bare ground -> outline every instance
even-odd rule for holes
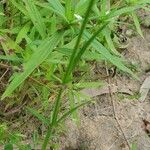
[[[68,130],[66,136],[61,138],[61,150],[128,150],[130,145],[136,145],[138,150],[150,150],[150,139],[149,135],[150,127],[150,92],[144,101],[139,101],[139,96],[137,96],[140,89],[141,85],[146,78],[150,75],[150,29],[143,27],[144,39],[139,36],[135,36],[130,39],[128,48],[124,51],[124,55],[127,60],[132,64],[139,66],[138,74],[140,81],[136,80],[120,73],[114,77],[109,79],[110,89],[109,87],[110,93],[108,94],[101,94],[95,97],[96,102],[95,104],[91,104],[85,107],[80,111],[80,115],[81,119],[80,126],[78,126],[70,120],[66,120],[66,125]],[[125,89],[130,92],[123,93],[119,93],[120,89],[124,90]],[[118,87],[117,91],[113,92],[113,86]],[[135,96],[131,98],[130,94]]]

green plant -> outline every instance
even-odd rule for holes
[[[20,144],[22,140],[23,137],[24,139],[24,135],[21,134],[16,132],[9,132],[8,128],[6,124],[1,124],[0,127],[0,144],[3,145],[4,145],[4,150],[13,150],[14,146],[12,145],[16,145],[16,147],[17,147],[21,150],[31,149],[30,146],[31,145],[25,144]]]
[[[132,150],[137,150],[137,144],[133,143],[131,149]]]
[[[89,72],[85,69],[82,70],[81,63],[85,64],[89,61],[107,61],[121,70],[131,75],[135,78],[137,77],[125,64],[123,58],[115,46],[112,38],[115,34],[114,30],[119,26],[118,19],[120,16],[131,15],[133,19],[138,32],[142,35],[139,22],[135,12],[138,8],[144,8],[149,2],[148,0],[142,1],[127,1],[111,2],[104,0],[100,1],[96,0],[76,0],[76,4],[74,0],[39,0],[41,1],[31,0],[22,1],[16,0],[11,0],[5,3],[0,2],[0,36],[1,48],[4,52],[0,56],[0,60],[11,62],[9,67],[13,70],[13,75],[9,78],[10,83],[1,97],[2,100],[12,97],[13,104],[17,101],[21,100],[26,97],[22,95],[27,95],[32,102],[27,108],[27,111],[38,118],[44,125],[48,127],[42,149],[45,150],[49,142],[55,134],[57,128],[71,113],[74,118],[77,118],[76,110],[91,101],[90,99],[80,94],[79,89],[90,86],[100,86],[99,81],[95,84],[84,79],[84,73],[82,77],[76,77],[74,72]],[[63,111],[61,109],[65,95],[69,97],[69,108]],[[36,110],[30,107],[35,107],[35,100],[43,108]],[[46,117],[44,112],[49,109],[49,104],[53,109],[47,117]],[[54,108],[48,99],[55,97]],[[79,96],[79,102],[75,101],[78,97],[74,98],[74,94]],[[87,99],[87,100],[83,101],[83,97]],[[14,90],[17,94],[13,94]]]

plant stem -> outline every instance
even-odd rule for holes
[[[47,131],[46,138],[45,136],[44,142],[42,146],[42,150],[46,150],[46,148],[47,146],[52,133],[52,126],[49,126]]]
[[[56,100],[54,109],[52,117],[52,121],[49,125],[46,136],[44,140],[44,142],[42,146],[42,150],[46,150],[46,148],[47,146],[52,133],[53,127],[57,126],[56,125],[57,118],[58,116],[59,110],[61,103],[61,97],[63,89],[62,86],[60,89]]]
[[[54,109],[52,117],[52,121],[51,125],[54,126],[55,126],[56,122],[57,122],[57,118],[59,111],[59,110],[61,103],[61,96],[63,91],[63,87],[61,87],[59,91],[58,97],[57,97]]]
[[[74,64],[74,60],[77,54],[78,54],[78,50],[79,46],[82,36],[83,33],[85,28],[88,21],[89,16],[90,14],[91,8],[92,8],[95,1],[96,0],[91,0],[87,9],[85,16],[85,18],[82,24],[81,29],[78,36],[77,41],[73,50],[72,54],[70,58],[69,64],[67,68],[67,70],[64,76],[63,81],[64,84],[67,83],[67,80],[72,71],[72,68]]]
[[[85,18],[82,24],[81,29],[79,33],[77,41],[73,50],[72,54],[70,58],[69,64],[67,68],[67,70],[64,76],[62,82],[63,80],[62,84],[64,85],[69,82],[67,81],[69,76],[70,76],[72,71],[72,67],[76,65],[78,63],[74,64],[75,63],[74,58],[75,60],[77,53],[78,55],[78,50],[79,46],[82,36],[83,33],[89,18],[90,11],[95,1],[96,0],[91,0],[89,4],[88,8],[85,15]],[[42,146],[42,150],[46,150],[50,137],[51,137],[53,128],[57,126],[57,121],[59,110],[61,106],[61,97],[63,90],[63,86],[62,86],[59,91],[55,104],[54,111],[53,110],[52,120],[50,124],[49,125],[49,126],[46,136],[44,140],[44,142]]]
[[[75,63],[75,64],[79,61],[81,57],[90,45],[96,37],[108,24],[109,23],[105,23],[102,27],[99,28],[93,36],[91,36],[91,38],[84,44],[82,48],[79,52],[74,61]],[[72,69],[76,68],[75,67],[74,65]]]

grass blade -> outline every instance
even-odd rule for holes
[[[60,34],[57,33],[55,34],[51,37],[42,42],[42,43],[38,48],[36,52],[32,55],[28,62],[23,65],[23,70],[25,70],[21,73],[17,74],[13,80],[7,88],[3,95],[2,94],[2,99],[3,99],[11,94],[25,79],[33,72],[35,68],[39,66],[48,56],[57,45],[60,40],[62,36],[62,33]]]
[[[82,36],[83,33],[85,28],[88,21],[88,16],[89,18],[90,11],[95,2],[95,0],[91,0],[87,9],[84,20],[82,24],[81,29],[80,31],[75,45],[71,56],[70,58],[69,65],[68,65],[66,73],[63,79],[63,83],[65,84],[66,83],[70,80],[70,77],[69,77],[72,71],[73,66],[77,65],[74,63],[74,60],[77,54],[78,54],[78,50],[79,46]]]
[[[37,5],[48,10],[49,11],[50,9],[50,12],[54,12],[55,13],[66,21],[67,21],[67,18],[65,16],[65,8],[64,10],[63,6],[59,6],[63,8],[62,9],[61,11],[57,6],[58,5],[52,4],[56,2],[50,1],[48,2],[50,3],[42,3],[37,1],[36,3],[35,1],[36,5]]]
[[[3,50],[4,50],[6,55],[10,52],[7,52],[11,49],[14,50],[15,53],[19,53],[22,54],[24,50],[14,41],[5,34],[4,36],[4,34],[0,34],[0,37],[5,40],[0,42],[3,48]]]
[[[100,32],[106,27],[108,23],[105,23],[102,27],[101,26],[93,36],[91,35],[92,36],[88,39],[87,43],[86,41],[82,48],[77,55],[75,59],[71,69],[73,70],[75,68],[75,64],[79,62],[77,61],[79,61],[81,57],[90,45]]]
[[[89,0],[79,0],[81,1],[77,4],[76,8],[76,12],[77,14],[84,15],[87,9],[89,4]]]
[[[95,39],[92,43],[93,44],[91,44],[93,48],[103,55],[106,59],[116,66],[121,70],[130,74],[135,78],[138,79],[136,75],[128,68],[122,63],[123,62],[119,60],[121,59],[118,59],[118,57],[113,56],[102,44]],[[89,32],[87,30],[85,33],[84,31],[84,36],[85,40],[89,40],[91,36]]]
[[[102,0],[101,4],[102,2],[101,7],[101,16],[105,16],[107,11],[107,7],[106,9],[107,5],[107,0]]]
[[[105,15],[107,16],[103,18],[110,20],[109,19],[111,20],[113,17],[117,17],[123,14],[127,13],[132,12],[141,7],[142,6],[137,5],[135,6],[123,7],[123,8],[116,10],[113,11],[113,10],[107,15]]]
[[[64,113],[64,115],[58,119],[57,124],[61,122],[67,118],[67,117],[73,113],[78,109],[83,106],[93,101],[94,100],[90,100],[88,101],[81,103],[83,104],[78,105],[75,107],[69,110],[68,112]]]
[[[136,13],[133,12],[132,15],[134,23],[138,33],[140,34],[142,38],[144,38],[140,25],[138,18],[136,14]]]
[[[61,103],[61,96],[63,91],[62,87],[59,91],[55,104],[52,116],[52,120],[50,124],[49,122],[49,127],[45,138],[42,146],[42,150],[46,150],[47,145],[51,136],[53,127],[56,126],[57,122],[57,118],[58,116],[59,110]]]
[[[78,89],[81,88],[81,89],[84,88],[96,88],[100,87],[104,85],[104,82],[96,81],[98,82],[81,82],[74,84],[74,87]]]
[[[19,11],[20,9],[20,13],[21,11],[24,15],[28,16],[28,13],[24,6],[19,3],[16,2],[16,0],[10,0],[10,1]]]
[[[21,42],[22,40],[26,35],[29,31],[30,30],[30,26],[27,22],[27,24],[25,24],[25,26],[21,29],[16,38],[16,42],[17,44]]]
[[[16,56],[11,56],[7,55],[9,56],[1,55],[0,56],[0,60],[4,60],[16,62],[23,62],[23,59],[19,58]]]
[[[112,40],[111,35],[111,31],[107,28],[106,27],[103,31],[103,33],[104,35],[110,50],[113,52],[111,53],[115,53],[113,54],[120,56],[120,54],[116,49]]]
[[[69,101],[70,109],[73,109],[75,107],[76,103],[74,95],[73,90],[71,87],[69,90],[68,88],[68,95]],[[73,111],[75,112],[72,112],[72,117],[74,121],[79,122],[79,117],[77,111]]]
[[[26,108],[28,112],[30,112],[33,116],[37,117],[40,121],[46,125],[50,124],[49,123],[49,120],[46,118],[41,114],[35,110],[31,108],[28,107]]]
[[[73,4],[72,0],[66,0],[65,5],[65,14],[69,22],[73,21],[74,17],[74,10],[73,6],[72,2]]]
[[[65,10],[63,6],[62,5],[59,0],[48,0],[48,1],[50,5],[53,9],[53,10],[62,16],[63,16],[64,19],[65,17]]]
[[[33,1],[31,0],[27,0],[25,1],[27,12],[28,10],[28,15],[30,16],[31,20],[38,31],[42,37],[43,38],[47,37],[46,36],[46,27],[44,23],[43,19],[40,13],[36,7]]]

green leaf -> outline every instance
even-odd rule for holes
[[[150,1],[148,0],[137,0],[137,2],[135,2],[139,5],[144,4],[150,4]]]
[[[24,6],[20,3],[17,3],[16,0],[10,0],[10,1],[19,11],[20,9],[20,13],[21,11],[24,15],[28,16],[28,13]]]
[[[25,1],[27,12],[28,10],[28,15],[30,16],[31,20],[38,31],[42,37],[43,38],[47,37],[46,36],[46,27],[44,23],[44,21],[41,15],[36,6],[32,0],[27,0]]]
[[[63,16],[64,19],[65,17],[65,10],[63,6],[60,2],[59,0],[48,0],[48,1],[50,5],[56,13],[62,16]]]
[[[33,116],[37,117],[40,121],[46,125],[49,125],[49,120],[46,118],[41,114],[37,111],[31,108],[28,107],[26,108],[28,112],[29,111]]]
[[[133,12],[132,15],[136,29],[137,29],[137,31],[141,36],[142,37],[144,38],[140,25],[138,18],[136,14],[136,13]]]
[[[89,4],[89,0],[82,0],[77,4],[76,9],[76,13],[79,15],[83,15],[86,11],[87,9]]]
[[[22,27],[22,28],[18,34],[16,38],[16,42],[17,44],[21,42],[24,37],[25,39],[26,34],[29,32],[30,28],[30,24],[28,22],[27,25],[26,23],[24,27]]]
[[[51,11],[52,12],[56,13],[57,15],[61,17],[66,21],[67,21],[67,20],[65,16],[65,10],[61,4],[60,5],[58,8],[57,4],[56,6],[54,1],[49,1],[49,3],[42,3],[37,1],[36,4],[37,5]],[[62,10],[59,9],[60,6]],[[59,1],[58,3],[60,3]]]
[[[4,150],[13,150],[13,145],[11,143],[7,143],[6,145],[5,143]]]
[[[77,55],[77,59],[79,58],[80,59],[82,55],[83,54],[79,54],[80,56],[78,57],[78,53],[80,52],[79,49],[80,43],[82,39],[83,34],[86,27],[86,25],[88,21],[89,16],[93,5],[94,5],[95,1],[96,0],[91,0],[90,2],[89,0],[89,5],[85,14],[85,17],[82,24],[78,37],[76,43],[72,52],[72,54],[70,58],[69,63],[67,67],[67,69],[63,79],[63,83],[69,82],[71,73],[74,66],[74,69],[77,64],[78,60],[76,61],[75,63],[76,57]],[[83,52],[84,54],[84,51]]]
[[[88,60],[94,60],[98,61],[105,60],[105,59],[101,54],[96,51],[85,51],[85,52],[82,57],[83,59]],[[73,49],[64,48],[60,48],[56,50],[59,50],[57,51],[67,56],[71,56],[72,50]]]
[[[105,16],[107,11],[107,7],[106,9],[107,5],[107,0],[102,0],[101,3],[101,16]]]
[[[65,3],[65,14],[69,22],[73,21],[74,17],[74,8],[72,0],[66,0]]]
[[[23,59],[19,58],[15,56],[11,56],[7,55],[9,56],[1,55],[0,56],[0,60],[4,60],[18,62],[23,62]]]
[[[55,52],[51,52],[53,53],[44,61],[50,64],[65,64],[68,62],[64,60],[63,61],[63,57],[64,55],[56,51],[53,51]]]
[[[74,109],[76,105],[76,103],[73,91],[74,90],[70,89],[68,91],[68,95],[70,106],[70,110]],[[79,117],[77,111],[73,111],[75,112],[72,112],[72,117],[78,124],[79,120]]]
[[[6,89],[6,90],[2,96],[2,100],[3,99],[8,96],[23,82],[34,70],[36,68],[46,59],[55,47],[56,47],[60,40],[62,36],[62,33],[57,33],[52,36],[53,37],[48,38],[42,42],[42,44],[38,47],[37,51],[35,51],[31,57],[28,61],[28,62],[23,65],[23,70],[25,70],[21,73],[17,74],[13,80],[10,84]]]
[[[112,10],[108,15],[107,14],[105,19],[112,19],[113,17],[117,17],[123,14],[127,13],[132,12],[141,7],[142,6],[137,5],[135,6],[130,6],[121,8],[116,10]]]
[[[5,14],[1,12],[0,11],[0,16],[4,16]]]
[[[5,34],[6,35],[0,34],[0,39],[1,37],[4,41],[1,42],[1,44],[6,54],[10,52],[8,52],[9,49],[13,49],[16,53],[21,53],[21,55],[24,50],[14,41]]]
[[[52,35],[55,31],[56,33],[57,27],[57,20],[55,15],[54,14],[51,18],[51,25],[50,32]]]
[[[138,79],[136,75],[128,68],[122,63],[122,60],[121,62],[119,58],[118,60],[118,57],[113,56],[100,42],[95,39],[92,43],[93,44],[91,44],[93,48],[103,55],[106,59],[107,60],[109,61],[116,66],[121,70],[130,74],[135,78]],[[84,39],[87,40],[91,37],[90,33],[87,31],[85,31],[84,34]]]
[[[111,51],[116,55],[120,56],[120,53],[117,51],[111,38],[111,31],[107,28],[106,27],[103,31],[103,33],[107,42],[108,45]]]
[[[131,150],[137,150],[137,144],[133,143],[132,144]]]
[[[82,82],[76,83],[73,85],[77,88],[95,88],[103,86],[104,84],[104,83],[99,81],[97,82]]]
[[[65,113],[57,120],[57,124],[61,122],[66,119],[66,118],[72,114],[78,109],[87,104],[93,101],[94,100],[91,100],[84,102],[76,106]]]
[[[6,16],[5,15],[3,5],[0,5],[0,29],[2,27],[3,23],[5,23]]]

